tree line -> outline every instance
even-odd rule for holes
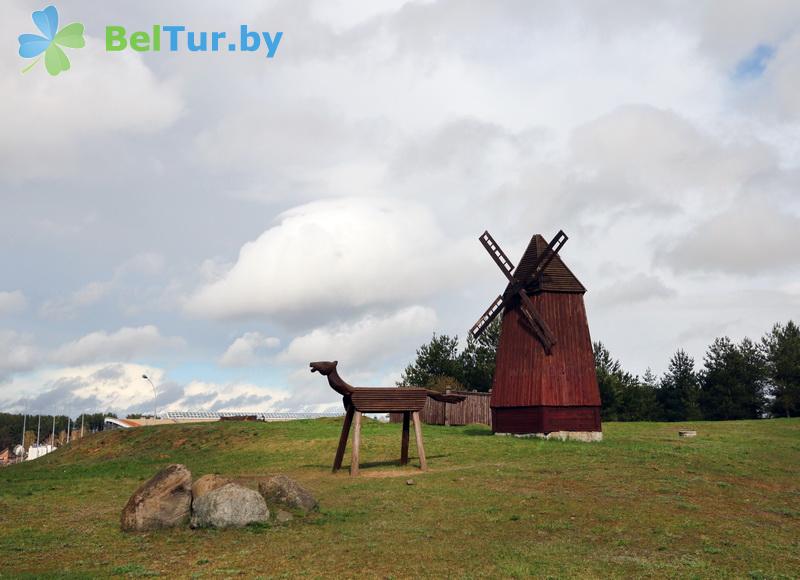
[[[800,415],[800,328],[791,320],[785,324],[777,323],[757,341],[746,338],[737,343],[726,337],[718,337],[708,346],[700,368],[684,350],[678,349],[671,358],[666,372],[658,378],[649,368],[641,377],[626,371],[601,342],[593,343],[595,369],[601,396],[603,419],[613,421],[662,421],[752,419],[768,417],[790,417]],[[477,340],[470,336],[464,348],[459,350],[457,336],[434,334],[432,340],[417,349],[415,359],[402,373],[398,386],[422,386],[435,390],[473,390],[485,392],[491,390],[500,326],[499,318]]]
[[[633,421],[642,420],[659,420],[663,421],[748,419],[797,416],[800,412],[800,329],[792,320],[784,324],[777,323],[757,342],[746,337],[737,343],[726,337],[718,337],[707,347],[701,367],[697,368],[694,359],[680,348],[671,358],[666,372],[658,378],[649,369],[640,377],[626,371],[602,343],[594,343],[595,366],[602,399],[602,415],[605,420]]]
[[[25,428],[25,449],[36,443],[38,434],[40,444],[51,444],[53,430],[55,426],[55,445],[66,443],[69,417],[62,415],[41,415],[41,423],[39,423],[39,416],[34,414],[28,414],[24,420],[23,414],[0,413],[0,451],[8,447],[12,449],[22,443],[23,424]],[[117,417],[112,413],[89,413],[78,416],[72,423],[71,429],[78,436],[83,422],[84,434],[102,430],[105,417]]]

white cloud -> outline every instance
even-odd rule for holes
[[[152,276],[162,272],[165,265],[165,259],[163,255],[155,252],[144,252],[136,254],[128,259],[115,269],[115,280],[124,275],[145,276]]]
[[[115,363],[92,364],[45,369],[14,377],[10,383],[0,385],[0,406],[7,410],[35,412],[68,412],[74,416],[85,411],[112,411],[123,416],[128,413],[151,413],[155,405],[159,412],[167,410],[247,410],[260,411],[279,410],[282,401],[287,398],[287,391],[246,382],[215,382],[192,380],[185,384],[179,384],[170,380],[163,369],[131,363]],[[150,383],[141,377],[145,372],[156,386],[157,394],[154,401],[154,393]]]
[[[282,214],[278,225],[264,232],[258,239],[243,246],[237,262],[222,279],[200,288],[188,301],[186,308],[193,315],[214,318],[232,318],[259,315],[279,317],[304,316],[331,317],[331,311],[381,304],[394,304],[433,294],[464,279],[475,252],[472,243],[449,239],[441,230],[431,212],[425,206],[388,199],[345,198],[329,201],[317,202],[295,208]]]
[[[202,410],[225,411],[267,411],[280,409],[280,404],[287,396],[287,392],[279,389],[264,387],[246,382],[218,383],[199,381],[193,381],[184,387],[182,396],[166,406],[164,410]]]
[[[57,298],[46,300],[41,306],[39,310],[40,315],[46,318],[53,319],[66,319],[75,317],[80,309],[90,306],[98,302],[106,296],[113,287],[113,281],[94,281],[86,284],[65,298]]]
[[[275,337],[267,337],[258,332],[246,332],[241,336],[236,338],[219,359],[219,364],[223,366],[232,367],[241,367],[254,365],[264,361],[265,351],[277,348],[280,344],[280,340]]]
[[[368,315],[354,322],[333,324],[315,329],[309,333],[295,338],[279,356],[279,360],[289,363],[306,363],[316,360],[339,360],[350,369],[359,370],[366,368],[373,368],[378,364],[401,353],[411,345],[415,346],[422,340],[430,336],[435,329],[438,321],[436,314],[432,309],[419,306],[412,306],[384,316]]]
[[[276,361],[292,369],[287,378],[289,397],[282,403],[287,409],[316,411],[341,409],[340,396],[329,388],[326,381],[318,375],[310,373],[308,363],[317,360],[338,360],[340,370],[348,381],[358,386],[393,386],[401,370],[413,357],[415,349],[429,338],[440,323],[433,309],[419,306],[412,306],[392,313],[381,315],[370,314],[354,321],[329,324],[297,337],[291,341],[287,348],[276,357]],[[387,373],[387,367],[392,369]]]
[[[19,333],[11,330],[0,330],[0,383],[10,375],[14,373],[26,371],[32,369],[40,360],[40,353],[33,343],[31,337]]]
[[[759,288],[793,288],[798,262],[787,250],[797,243],[800,87],[797,1],[696,3],[431,2],[263,2],[236,2],[230,18],[269,30],[278,22],[287,32],[277,59],[245,54],[107,54],[95,35],[84,49],[68,51],[73,69],[53,79],[39,68],[21,76],[22,59],[12,50],[0,51],[0,237],[13,251],[2,255],[3,268],[37,309],[45,288],[43,313],[67,319],[62,325],[13,318],[19,344],[13,368],[35,365],[27,333],[36,332],[37,344],[56,345],[94,329],[144,325],[143,313],[156,311],[172,334],[193,335],[191,360],[217,358],[237,338],[213,323],[181,320],[177,309],[212,318],[269,317],[284,344],[310,345],[312,333],[335,336],[341,326],[356,332],[365,312],[378,319],[411,304],[436,305],[438,331],[462,334],[502,286],[502,278],[474,238],[487,227],[515,262],[534,230],[551,236],[561,226],[571,236],[563,257],[590,291],[590,330],[628,364],[643,368],[667,357],[686,328],[698,328],[697,349],[716,332],[715,319],[731,322],[725,331],[754,333],[796,312],[796,289],[751,300]],[[152,22],[153,3],[99,4],[90,12],[64,6],[63,21],[83,20],[94,36],[108,20]],[[282,367],[234,370],[237,376],[268,372],[291,388],[299,405],[330,390],[299,361],[285,361]],[[159,5],[159,14],[199,30],[220,14],[214,3],[176,0]],[[30,7],[6,2],[0,32],[7,40],[31,29]],[[374,370],[345,366],[359,384],[381,384],[399,368],[400,355]],[[775,48],[764,70],[742,80],[734,71],[759,44]],[[276,213],[314,200],[376,194],[392,200],[343,200]],[[737,238],[764,234],[764,256],[759,258]],[[131,251],[158,252],[112,268]],[[652,320],[657,332],[641,341],[641,320]],[[720,297],[733,284],[740,292],[721,302]],[[224,379],[194,377],[225,389]]]
[[[768,146],[750,139],[740,139],[731,143],[702,130],[695,124],[675,112],[644,105],[627,106],[619,108],[575,130],[570,141],[571,162],[576,168],[573,186],[582,184],[584,191],[591,190],[593,206],[625,203],[634,204],[673,203],[690,209],[701,204],[706,207],[728,202],[739,194],[743,185],[759,173],[776,168],[776,157]]]
[[[102,331],[93,332],[58,348],[51,354],[51,360],[57,363],[71,365],[97,361],[124,360],[129,360],[143,355],[156,353],[162,350],[170,350],[180,348],[186,344],[184,340],[178,337],[163,337],[155,326],[149,325],[140,327],[124,327],[113,333],[109,333]]]
[[[158,80],[140,55],[133,51],[110,54],[105,51],[104,39],[86,34],[86,47],[78,50],[67,50],[72,69],[54,78],[47,74],[42,62],[25,75],[19,73],[29,62],[19,58],[15,50],[5,50],[0,55],[0,91],[5,96],[0,102],[0,119],[4,128],[0,140],[0,166],[4,173],[18,180],[29,177],[43,178],[63,175],[72,170],[71,163],[85,148],[86,141],[102,135],[149,134],[165,128],[177,119],[184,106],[175,84]],[[3,38],[15,38],[23,31],[34,32],[29,9],[6,4],[0,27]],[[77,19],[68,12],[60,16],[71,21]]]
[[[794,271],[800,264],[800,217],[780,210],[765,202],[747,200],[697,225],[685,236],[681,238],[671,247],[659,253],[659,260],[677,272],[720,272],[753,276],[760,273]]]
[[[27,306],[28,302],[23,292],[19,290],[13,291],[0,291],[0,316],[18,313],[24,310]]]
[[[642,273],[638,273],[626,279],[619,279],[612,285],[598,290],[589,294],[589,300],[600,306],[629,306],[634,303],[655,299],[671,298],[676,295],[676,291],[668,286],[657,276]]]
[[[68,296],[50,299],[44,302],[38,311],[41,316],[52,319],[68,319],[76,317],[79,311],[95,304],[108,297],[113,291],[117,290],[122,286],[127,288],[127,283],[133,278],[156,275],[164,269],[165,260],[162,255],[152,252],[135,254],[115,268],[110,279],[89,282]],[[136,306],[127,303],[124,308],[129,312],[135,312]]]
[[[17,376],[6,388],[0,387],[0,399],[4,406],[21,410],[26,406],[29,412],[61,412],[68,411],[75,415],[85,411],[100,411],[111,410],[119,413],[138,405],[146,405],[152,410],[153,393],[150,384],[142,379],[142,374],[147,372],[156,384],[160,383],[164,375],[162,369],[155,369],[134,364],[112,363],[108,364],[96,364],[43,369],[24,375]]]

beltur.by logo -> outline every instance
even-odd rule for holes
[[[24,58],[37,58],[34,62],[21,71],[25,73],[32,69],[44,56],[46,71],[53,76],[70,69],[70,62],[62,47],[75,48],[81,48],[85,46],[84,33],[84,26],[80,23],[71,23],[58,31],[59,19],[57,9],[51,5],[40,11],[33,11],[32,18],[34,23],[43,35],[29,34],[23,34],[18,37],[19,43],[19,55]]]
[[[240,25],[238,30],[229,36],[225,31],[192,31],[181,25],[164,25],[156,24],[149,30],[128,32],[124,26],[112,25],[105,26],[105,48],[107,52],[116,52],[128,49],[139,52],[161,52],[163,43],[164,51],[177,52],[185,50],[189,52],[229,52],[252,53],[260,50],[269,58],[274,58],[283,37],[283,32],[259,32],[249,29],[247,25]],[[70,69],[70,63],[63,48],[81,48],[85,46],[84,25],[76,22],[58,30],[59,16],[56,7],[52,5],[32,13],[32,20],[42,34],[23,34],[19,36],[19,55],[24,58],[35,58],[34,62],[23,69],[23,73],[28,72],[44,57],[46,71],[53,76]]]
[[[129,34],[123,26],[105,26],[105,41],[106,51],[121,51],[127,48],[140,52],[158,52],[162,50],[162,32],[165,49],[174,52],[185,50],[192,52],[216,52],[220,51],[237,52],[257,52],[262,45],[267,58],[274,58],[283,35],[280,31],[275,33],[250,31],[247,25],[240,25],[238,35],[233,35],[229,38],[225,31],[187,31],[186,26],[178,25],[170,25],[164,26],[155,24],[150,31],[136,31]]]

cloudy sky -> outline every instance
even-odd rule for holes
[[[503,286],[503,277],[476,239],[487,228],[515,262],[534,231],[550,237],[561,227],[571,236],[561,255],[589,290],[586,299],[592,338],[603,341],[630,371],[662,370],[679,346],[699,359],[714,336],[758,337],[775,322],[800,318],[800,4],[794,0],[702,2],[409,1],[338,0],[117,2],[59,1],[61,25],[78,20],[86,25],[87,47],[67,50],[73,69],[54,78],[17,55],[17,35],[36,31],[30,14],[49,3],[12,0],[0,8],[0,409],[79,413],[84,410],[142,411],[152,408],[152,390],[139,376],[149,372],[159,387],[158,407],[174,409],[321,410],[338,399],[307,367],[308,360],[340,359],[343,376],[361,385],[389,385],[434,331],[463,336]],[[186,26],[188,30],[236,32],[240,25],[284,35],[273,59],[263,53],[105,52],[105,25],[150,31],[153,24]]]

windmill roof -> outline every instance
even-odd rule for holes
[[[530,284],[525,290],[533,293],[544,292],[585,293],[586,289],[557,254],[543,271],[540,283]],[[518,265],[517,269],[530,267],[543,255],[548,246],[548,241],[539,234],[535,234]]]

